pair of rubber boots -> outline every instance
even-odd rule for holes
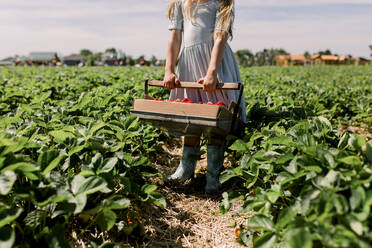
[[[207,145],[207,182],[205,188],[205,192],[208,194],[212,194],[217,192],[221,189],[222,185],[219,181],[219,175],[223,166],[224,158],[224,146]],[[167,181],[178,181],[182,182],[193,177],[196,163],[200,156],[200,146],[194,147],[188,146],[184,146],[183,151],[182,159],[176,171],[171,175],[166,178]]]

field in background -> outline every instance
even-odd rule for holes
[[[166,208],[166,201],[149,178],[162,176],[152,167],[151,156],[172,138],[152,127],[141,123],[128,115],[134,98],[143,98],[143,81],[148,78],[162,80],[162,68],[105,67],[79,68],[57,68],[37,67],[31,68],[5,67],[0,69],[0,217],[1,247],[11,247],[13,243],[22,247],[32,247],[36,245],[65,246],[85,243],[97,247],[104,241],[133,244],[145,236],[141,211],[154,204]],[[243,201],[241,212],[254,211],[254,216],[243,225],[237,227],[239,242],[249,245],[254,242],[257,247],[276,244],[288,247],[319,247],[367,247],[372,240],[371,214],[372,196],[371,184],[372,146],[370,142],[372,125],[372,72],[369,67],[342,66],[338,67],[256,67],[241,70],[248,113],[248,123],[243,139],[229,137],[230,147],[227,159],[233,164],[221,174],[221,181],[233,186],[224,193],[220,212],[226,213],[235,200]],[[154,97],[166,99],[170,93],[162,89],[150,89]]]

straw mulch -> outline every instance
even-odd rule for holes
[[[242,202],[236,202],[232,207],[230,212],[224,216],[220,214],[219,207],[221,200],[221,194],[211,196],[204,193],[206,162],[206,154],[204,154],[201,161],[197,165],[195,178],[188,181],[181,185],[165,185],[162,180],[155,182],[159,187],[160,191],[165,197],[167,201],[167,208],[163,209],[158,207],[154,207],[146,212],[146,216],[144,216],[146,233],[142,246],[145,247],[216,247],[220,248],[243,247],[236,240],[240,224],[244,224],[251,214],[235,214]],[[182,152],[181,144],[179,140],[175,140],[173,144],[167,144],[163,146],[163,152],[159,153],[156,158],[155,165],[163,175],[169,175],[176,169],[180,160]],[[227,162],[224,166],[228,166]]]

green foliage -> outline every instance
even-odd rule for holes
[[[124,240],[142,225],[138,210],[153,204],[164,207],[166,203],[162,195],[156,191],[156,186],[149,184],[147,178],[160,175],[151,165],[149,158],[159,145],[162,134],[159,130],[143,124],[129,115],[134,97],[143,97],[143,81],[149,77],[157,78],[158,72],[147,68],[140,69],[70,68],[5,68],[0,70],[0,225],[0,247],[33,247],[37,245],[55,247],[72,247],[77,238],[84,238],[84,234],[98,230],[112,237],[120,237],[117,241]],[[70,237],[71,229],[77,234],[76,238]],[[122,221],[136,224],[121,225]]]
[[[104,245],[103,240],[92,240],[91,247],[115,246],[116,242],[134,239],[142,233],[140,210],[154,204],[164,207],[166,202],[155,186],[150,184],[148,178],[161,175],[151,166],[150,159],[162,143],[164,136],[160,131],[128,115],[134,99],[143,97],[143,81],[148,78],[163,79],[162,68],[0,68],[0,247],[70,247],[89,233],[98,230],[111,240]],[[242,69],[248,115],[248,123],[244,137],[230,145],[232,162],[239,161],[238,165],[225,170],[221,175],[221,182],[233,181],[236,188],[224,193],[220,209],[225,214],[235,200],[243,200],[242,212],[254,211],[254,216],[245,223],[239,238],[240,242],[257,247],[366,247],[371,243],[371,214],[372,198],[371,183],[372,146],[364,137],[351,133],[338,131],[339,125],[364,125],[371,133],[372,115],[372,70],[367,67],[299,67],[293,68],[264,67]],[[150,88],[150,94],[158,98],[167,98],[169,93],[159,88]],[[70,234],[76,232],[76,238]]]
[[[368,247],[372,242],[371,193],[372,173],[372,143],[366,141],[366,137],[351,133],[337,131],[340,124],[360,126],[364,124],[371,133],[372,115],[372,73],[370,68],[346,67],[309,67],[307,68],[254,68],[243,72],[243,80],[248,83],[245,89],[249,120],[245,137],[234,142],[229,148],[240,160],[239,166],[226,169],[220,177],[221,182],[234,180],[235,185],[240,184],[240,190],[223,194],[224,198],[221,204],[221,212],[226,213],[234,201],[243,199],[242,212],[254,211],[254,216],[247,221],[238,240],[248,245],[254,243],[254,247]]]

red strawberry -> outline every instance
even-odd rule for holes
[[[220,101],[216,103],[216,105],[221,106],[227,106],[222,102]]]
[[[199,104],[204,104],[204,102],[200,101]]]
[[[169,99],[168,102],[175,102],[175,100],[171,99]]]
[[[189,98],[185,98],[181,101],[184,103],[193,103]]]
[[[153,100],[158,101],[158,98],[154,98]]]

